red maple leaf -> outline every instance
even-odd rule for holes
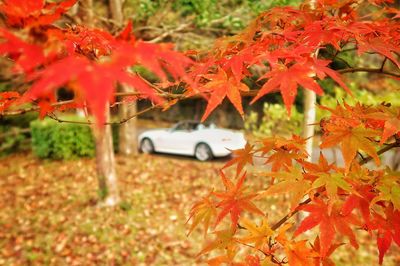
[[[0,12],[6,16],[8,25],[18,27],[33,26],[49,24],[53,23],[55,21],[64,13],[78,1],[76,0],[68,0],[58,3],[47,3],[43,0],[4,0],[0,5]]]
[[[374,216],[372,229],[377,230],[377,244],[379,252],[379,264],[382,264],[384,256],[390,247],[393,241],[400,247],[400,211],[394,209],[392,205],[388,205],[385,210],[385,217],[382,216],[374,212]]]
[[[260,79],[268,78],[268,80],[262,87],[256,96],[251,103],[253,103],[266,94],[278,90],[281,92],[283,99],[285,105],[290,116],[291,111],[291,107],[297,94],[297,89],[299,85],[304,87],[315,92],[319,95],[323,95],[323,90],[314,79],[313,76],[314,71],[311,70],[307,65],[299,63],[295,63],[294,65],[288,67],[288,66],[281,64],[278,65],[264,75]]]
[[[30,71],[37,66],[42,64],[45,60],[45,58],[42,47],[32,44],[23,41],[4,28],[0,28],[0,38],[3,40],[0,44],[0,54],[10,56],[15,62],[14,70],[19,73],[21,69],[25,73]]]
[[[144,95],[157,102],[162,100],[155,95],[153,89],[137,75],[131,74],[125,70],[129,64],[129,60],[124,59],[125,55],[131,51],[130,47],[122,47],[111,56],[110,61],[100,63],[89,60],[83,57],[71,56],[60,60],[50,65],[43,70],[37,73],[37,78],[34,82],[31,88],[23,97],[29,101],[33,99],[48,97],[55,90],[64,85],[69,85],[74,89],[80,91],[84,101],[88,103],[90,109],[97,119],[97,124],[102,125],[105,121],[105,111],[108,102],[113,101],[113,94],[116,82],[124,83],[135,88]]]
[[[20,98],[20,94],[17,92],[10,91],[8,92],[0,92],[0,112],[4,111],[5,110],[13,103],[18,99]]]
[[[41,100],[38,102],[39,110],[39,118],[42,119],[49,113],[53,112],[56,109],[51,105],[51,101],[47,100]]]
[[[371,38],[365,37],[361,34],[362,38],[357,38],[358,51],[357,49],[358,54],[360,54],[371,51],[378,53],[386,57],[392,61],[398,67],[400,67],[400,64],[396,57],[395,53],[399,51],[397,46],[391,43],[391,36],[377,37]],[[372,25],[365,25],[365,28],[359,29],[361,30],[366,28],[370,30]],[[373,31],[373,35],[377,34]],[[359,34],[355,36],[360,36]]]
[[[343,244],[333,244],[329,249],[325,257],[315,257],[314,260],[314,266],[321,266],[319,265],[326,266],[335,266],[335,264],[332,259],[329,258],[329,257],[336,249],[342,245]],[[314,240],[314,244],[312,246],[313,250],[319,253],[321,253],[320,249],[321,249],[319,237],[318,237]]]
[[[245,115],[244,114],[240,91],[247,91],[250,89],[243,83],[239,82],[233,77],[228,76],[226,72],[223,69],[219,68],[217,74],[211,74],[203,76],[210,81],[199,88],[199,92],[210,94],[208,100],[208,104],[205,112],[201,120],[204,121],[217,106],[222,103],[222,102],[226,96],[229,99],[241,116]]]
[[[334,27],[336,24],[334,19],[329,18],[324,20],[314,22],[310,24],[305,26],[301,41],[303,44],[305,43],[313,47],[318,47],[324,45],[329,44],[336,48],[337,50],[341,49],[339,45],[341,41],[343,41],[344,37],[343,31],[339,29]]]
[[[345,216],[349,215],[354,209],[359,209],[361,213],[365,223],[367,227],[370,227],[370,204],[371,200],[375,197],[375,194],[371,192],[374,188],[370,185],[353,185],[355,189],[359,195],[351,194],[348,196],[344,204],[343,204],[341,212]]]
[[[245,74],[249,75],[246,70],[245,65],[246,67],[249,63],[249,62],[253,60],[253,56],[251,53],[251,49],[244,49],[239,52],[239,53],[231,55],[232,56],[226,57],[225,57],[218,62],[223,66],[221,67],[227,71],[231,71],[233,76],[234,76],[236,81],[239,83],[242,79]]]
[[[133,57],[134,55],[135,64],[139,64],[145,67],[156,74],[156,75],[164,80],[168,80],[164,69],[175,78],[179,77],[190,84],[191,80],[186,76],[186,69],[193,63],[191,59],[178,52],[173,50],[173,45],[167,43],[157,44],[149,43],[142,41],[138,41],[134,44]]]
[[[117,38],[117,40],[133,41],[135,40],[135,36],[132,33],[132,27],[133,29],[132,21],[129,21],[124,29],[120,32],[116,38]]]
[[[71,43],[75,53],[81,54],[91,59],[97,59],[103,56],[107,56],[111,54],[114,49],[118,49],[118,46],[124,41],[119,41],[113,36],[109,33],[101,29],[93,28],[89,28],[85,26],[75,26],[62,31],[54,29],[49,31],[49,36],[58,38],[61,41],[66,43],[67,48]],[[128,54],[126,56],[128,57],[133,56]]]
[[[311,213],[305,218],[295,232],[294,237],[298,236],[298,235],[319,225],[319,231],[321,250],[321,256],[324,257],[328,254],[331,247],[333,243],[335,234],[338,232],[349,237],[351,244],[356,248],[358,248],[358,244],[356,240],[355,236],[349,224],[359,225],[359,223],[355,216],[350,214],[346,216],[341,214],[339,208],[333,208],[330,214],[328,210],[329,206],[319,199],[315,199],[312,204],[303,205],[298,209],[304,211]]]

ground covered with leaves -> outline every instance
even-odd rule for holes
[[[187,238],[188,227],[185,223],[190,209],[194,202],[209,192],[211,188],[221,189],[222,185],[218,176],[218,170],[226,163],[226,159],[205,163],[201,163],[189,158],[161,155],[140,155],[136,157],[117,157],[117,168],[123,202],[118,207],[112,208],[98,208],[98,195],[94,159],[85,159],[66,161],[42,161],[28,153],[9,156],[0,160],[0,265],[203,265],[207,257],[196,258],[204,243],[202,234],[196,230]],[[341,247],[335,258],[339,265],[377,265],[377,252],[375,243],[369,243],[369,237],[365,235],[360,240],[361,248],[357,251],[345,246]],[[283,216],[289,207],[284,198],[280,197],[259,205],[267,210],[269,219],[272,223]],[[397,265],[400,261],[396,256],[396,250],[392,250],[385,259],[385,265]],[[253,186],[262,186],[262,180],[252,180]]]

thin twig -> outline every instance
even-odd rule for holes
[[[286,264],[286,262],[282,260],[283,261],[279,261],[272,253],[267,253],[262,250],[263,249],[256,248],[256,247],[240,241],[235,241],[238,243],[253,249],[262,253],[265,257],[266,258],[270,257],[271,262],[276,263],[274,264],[281,265]]]
[[[125,123],[131,119],[139,115],[147,112],[160,106],[161,105],[153,105],[138,112],[128,117],[127,117],[115,122],[106,122],[102,124],[104,125],[119,125]],[[82,121],[66,120],[58,118],[55,114],[49,114],[48,117],[60,123],[69,123],[73,124],[90,125],[95,124],[95,122],[87,121]]]
[[[186,24],[182,24],[175,28],[167,31],[157,37],[156,37],[151,40],[150,40],[146,42],[152,43],[156,43],[161,41],[167,37],[177,32],[181,31],[191,25],[193,23],[184,23]]]
[[[387,60],[387,58],[386,56],[382,62],[380,69],[382,72],[383,70],[384,66]]]
[[[395,142],[386,146],[378,151],[377,154],[380,155],[394,148],[399,147],[400,147],[400,142],[396,142],[398,141]],[[373,159],[373,157],[371,156],[367,156],[369,157],[366,157],[359,162],[361,166],[367,163]]]
[[[350,73],[361,72],[376,73],[383,74],[400,78],[400,74],[392,72],[382,70],[381,68],[369,68],[358,67],[354,68],[349,68],[345,69],[337,70],[337,72],[342,73]]]

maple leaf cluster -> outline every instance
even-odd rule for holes
[[[346,236],[350,245],[357,249],[359,245],[357,239],[358,231],[366,231],[375,238],[381,264],[386,253],[393,242],[400,246],[400,175],[388,168],[368,169],[362,166],[373,159],[376,167],[380,166],[380,154],[400,145],[399,109],[384,103],[378,106],[350,105],[344,104],[332,109],[321,107],[331,112],[331,116],[321,121],[321,149],[340,146],[344,161],[344,167],[328,162],[322,152],[317,163],[308,162],[304,139],[294,135],[291,139],[281,138],[266,138],[256,145],[247,144],[245,148],[233,152],[234,157],[224,168],[236,165],[236,173],[230,180],[222,170],[221,175],[225,190],[213,191],[190,210],[191,227],[190,234],[198,224],[204,224],[204,234],[211,230],[215,236],[213,240],[207,242],[198,255],[202,256],[218,249],[221,254],[208,260],[209,265],[334,265],[331,256],[339,246],[346,244],[340,240]],[[387,8],[388,1],[321,1],[303,4],[300,9],[288,7],[276,8],[262,14],[246,29],[240,34],[219,40],[212,51],[207,53],[194,67],[195,85],[191,89],[193,93],[201,93],[209,100],[203,120],[227,97],[242,116],[244,112],[240,95],[252,94],[245,79],[259,72],[257,83],[261,88],[254,93],[253,103],[269,92],[279,91],[289,114],[299,87],[323,94],[319,81],[329,77],[350,93],[341,74],[359,71],[371,71],[367,68],[354,68],[348,65],[343,69],[333,69],[334,60],[341,60],[341,54],[351,52],[359,56],[373,54],[383,62],[371,72],[386,74],[396,79],[400,75],[384,71],[385,64],[390,61],[390,69],[399,70],[398,57],[400,40],[397,8]],[[279,220],[268,216],[269,210],[259,208],[263,199],[278,195],[285,195],[288,200],[288,215]],[[253,164],[253,157],[264,157],[264,165],[271,170],[260,172],[244,172],[247,164]],[[309,213],[296,227],[290,220],[298,212]],[[250,187],[248,179],[262,180],[267,185],[264,189]],[[363,12],[364,8],[376,9],[367,16]],[[310,230],[314,233],[307,235],[303,234]]]
[[[335,265],[329,257],[342,244],[336,236],[346,236],[352,247],[358,248],[357,231],[364,230],[375,236],[379,254],[379,264],[383,263],[383,257],[393,242],[400,246],[400,174],[389,169],[370,170],[361,166],[373,158],[379,166],[379,148],[400,147],[400,126],[397,122],[400,117],[399,108],[383,104],[376,107],[361,105],[350,106],[345,103],[333,109],[321,107],[330,111],[332,115],[322,121],[321,126],[323,132],[320,149],[335,146],[340,146],[345,162],[344,168],[337,166],[335,162],[329,164],[322,152],[317,163],[306,162],[305,140],[295,135],[291,138],[267,138],[255,145],[247,144],[244,149],[234,151],[234,158],[225,165],[224,169],[236,165],[236,184],[221,171],[220,173],[225,189],[224,191],[213,191],[193,207],[190,213],[192,221],[190,234],[198,224],[204,223],[204,235],[212,228],[216,235],[215,240],[205,245],[199,256],[216,249],[226,249],[226,254],[219,256],[208,261],[211,266],[229,262],[233,265],[262,265],[261,261],[268,261],[273,264],[306,265]],[[267,215],[269,211],[259,209],[257,202],[272,195],[285,195],[289,202],[288,216],[272,225]],[[271,171],[246,173],[246,165],[252,165],[254,156],[264,158],[264,163]],[[248,178],[263,179],[268,186],[260,190],[245,186]],[[287,220],[297,212],[309,213],[294,230],[287,230],[294,225]],[[251,263],[235,261],[235,257],[241,248],[246,248],[247,255],[256,258]],[[314,243],[301,239],[303,233],[318,226]],[[217,229],[226,224],[231,223],[227,229]]]
[[[48,3],[42,0],[27,1],[13,0],[3,1],[0,6],[0,10],[6,19],[7,27],[0,28],[0,54],[9,58],[14,62],[13,74],[25,76],[25,83],[30,85],[19,100],[16,94],[3,94],[0,98],[0,112],[10,107],[11,103],[18,104],[29,102],[36,102],[40,108],[41,117],[66,106],[54,105],[57,101],[55,92],[60,88],[64,87],[74,91],[75,97],[73,107],[88,107],[96,119],[98,126],[105,123],[105,112],[109,103],[114,101],[114,95],[117,84],[126,84],[133,88],[143,98],[147,98],[158,104],[163,101],[152,86],[137,74],[129,71],[130,66],[142,65],[160,77],[162,81],[167,81],[169,75],[177,79],[184,78],[186,69],[193,61],[175,50],[171,44],[154,44],[135,39],[132,33],[132,26],[130,22],[119,35],[114,36],[102,29],[79,26],[58,27],[54,24],[68,9],[75,4],[76,0],[65,1],[58,3]]]
[[[330,78],[347,91],[351,93],[343,80],[340,69],[332,69],[332,63],[337,60],[342,60],[341,55],[352,50],[356,56],[375,54],[391,62],[397,69],[400,65],[398,60],[399,44],[400,37],[398,20],[393,17],[393,12],[399,12],[394,8],[383,8],[367,16],[360,14],[368,6],[367,1],[320,1],[306,1],[299,10],[291,7],[279,7],[263,13],[241,33],[236,35],[219,39],[216,43],[214,48],[201,57],[201,63],[196,64],[192,73],[196,81],[196,86],[191,87],[192,93],[202,93],[209,103],[201,120],[205,120],[216,107],[227,97],[242,117],[244,113],[240,95],[249,94],[248,77],[257,77],[256,85],[260,86],[251,103],[255,102],[268,93],[279,91],[289,114],[299,88],[309,89],[319,95],[323,94],[323,89],[318,81]],[[383,3],[388,1],[370,1],[374,6],[378,2]]]

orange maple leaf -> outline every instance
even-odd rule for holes
[[[237,164],[237,168],[236,171],[238,175],[242,170],[246,164],[253,164],[253,157],[255,152],[253,150],[254,146],[249,144],[247,142],[245,148],[231,151],[233,154],[233,158],[224,165],[223,169],[235,164]]]
[[[236,253],[236,250],[237,240],[234,236],[235,232],[230,229],[225,230],[215,231],[213,234],[217,235],[216,236],[214,240],[205,245],[205,246],[196,256],[200,256],[209,252],[215,249],[224,249],[227,251],[227,255],[230,260],[231,261]],[[219,260],[218,258],[217,261]]]
[[[312,184],[307,180],[305,180],[301,171],[294,167],[290,167],[287,171],[279,172],[275,172],[265,173],[264,175],[273,177],[274,179],[277,178],[279,182],[271,186],[266,190],[260,193],[259,196],[267,195],[280,194],[284,194],[288,193],[290,198],[291,211],[294,211],[298,205],[300,201],[309,190]]]
[[[239,178],[236,184],[229,180],[221,170],[220,172],[221,178],[224,185],[227,191],[221,192],[214,192],[215,196],[221,199],[221,201],[217,203],[217,207],[222,209],[218,215],[216,220],[215,227],[219,224],[226,215],[230,214],[232,225],[232,229],[236,229],[239,218],[241,214],[245,210],[255,214],[264,215],[264,213],[256,207],[254,203],[251,200],[255,198],[257,194],[253,193],[246,192],[246,187],[243,186],[246,176],[246,172]]]
[[[375,162],[379,165],[380,161],[376,151],[375,145],[374,138],[380,135],[379,131],[367,128],[361,125],[356,127],[347,127],[342,125],[332,124],[328,124],[323,128],[328,131],[322,137],[322,142],[320,145],[321,148],[327,148],[335,146],[340,144],[347,172],[350,168],[351,164],[353,160],[356,156],[358,150],[363,150],[369,155],[374,158]]]
[[[364,107],[364,114],[362,114],[363,118],[367,118],[366,125],[367,126],[375,129],[379,129],[383,128],[383,133],[382,131],[381,139],[379,144],[381,145],[387,141],[391,137],[395,135],[400,132],[400,108],[388,106],[383,103],[376,108],[368,107]]]
[[[209,194],[200,201],[195,204],[190,211],[190,214],[188,219],[187,222],[192,219],[193,219],[191,226],[189,230],[188,235],[192,232],[195,227],[201,222],[203,222],[204,226],[204,234],[205,236],[208,231],[209,225],[210,225],[210,221],[216,214],[217,213],[215,204],[214,203],[210,198],[212,194],[212,192],[209,193]]]
[[[263,216],[263,218],[260,225],[258,227],[256,224],[249,220],[245,218],[241,218],[240,223],[247,231],[248,233],[247,235],[238,239],[240,242],[248,244],[249,243],[254,243],[254,247],[257,249],[261,249],[264,245],[268,243],[269,239],[272,235],[274,231],[272,230],[268,224],[267,218]]]
[[[291,139],[289,139],[278,137],[272,137],[263,139],[263,145],[258,150],[262,152],[262,156],[272,151],[272,154],[268,158],[265,164],[271,163],[272,171],[276,172],[282,169],[287,169],[291,167],[293,163],[293,160],[301,160],[307,157],[307,154],[305,150],[305,140],[295,135],[293,135]]]
[[[287,256],[288,262],[289,265],[298,266],[307,266],[312,265],[312,262],[314,258],[318,256],[318,255],[315,251],[311,249],[306,246],[307,242],[307,240],[302,240],[304,241],[290,242],[284,246],[285,252]]]

